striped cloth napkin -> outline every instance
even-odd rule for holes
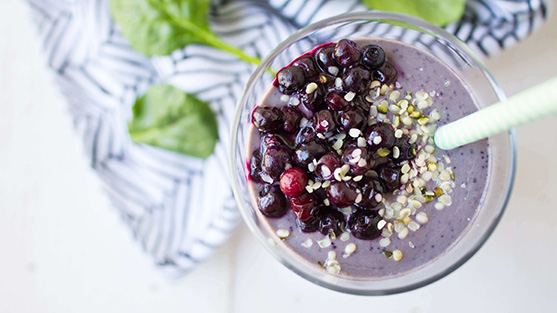
[[[162,272],[171,277],[178,277],[192,270],[228,238],[240,218],[227,178],[227,161],[228,131],[233,117],[234,107],[244,85],[254,68],[230,55],[206,46],[190,45],[167,56],[149,58],[133,50],[112,20],[106,0],[27,0],[50,67],[69,107],[75,129],[82,139],[91,166],[102,182],[110,201],[137,242]],[[208,102],[217,114],[220,140],[212,157],[202,160],[132,142],[126,129],[135,99],[156,83],[172,84]],[[210,14],[211,28],[224,40],[244,50],[247,54],[263,57],[274,47],[296,30],[310,23],[344,12],[367,10],[359,0],[253,0],[249,1],[217,1]],[[544,22],[550,0],[469,0],[462,20],[445,27],[481,55],[490,56],[526,37]]]

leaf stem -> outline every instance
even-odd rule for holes
[[[236,56],[240,59],[252,64],[257,65],[261,64],[261,59],[257,57],[253,57],[246,54],[240,49],[230,45],[222,40],[208,29],[200,27],[189,20],[179,16],[176,16],[167,10],[166,8],[156,1],[149,1],[149,3],[163,13],[176,25],[186,30],[192,35],[202,42],[213,47],[230,53]]]
[[[199,27],[191,22],[185,19],[181,18],[176,19],[172,16],[172,20],[180,26],[190,31],[199,35],[198,37],[207,44],[218,49],[228,52],[236,56],[240,59],[255,65],[259,65],[261,63],[261,59],[257,57],[253,57],[246,54],[240,49],[230,45],[211,32]]]

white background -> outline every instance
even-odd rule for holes
[[[227,243],[196,271],[181,280],[168,281],[160,275],[110,207],[84,155],[80,140],[74,135],[68,112],[47,68],[24,2],[20,0],[0,0],[0,312],[282,312],[340,312],[344,311],[383,312],[557,312],[557,204],[555,198],[557,187],[557,118],[553,117],[538,123],[518,128],[518,168],[514,192],[501,223],[487,243],[471,260],[451,275],[427,287],[401,295],[381,297],[364,297],[341,294],[314,285],[293,274],[268,255],[242,224]],[[537,34],[486,62],[506,92],[510,95],[557,75],[557,21],[553,15]]]

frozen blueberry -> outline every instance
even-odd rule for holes
[[[379,69],[373,70],[371,76],[372,74],[372,80],[376,80],[384,84],[393,84],[396,80],[398,76],[398,70],[391,63],[387,62],[385,62],[385,64]]]
[[[336,61],[340,66],[347,67],[356,63],[359,62],[361,55],[361,49],[354,41],[347,39],[342,39],[336,44],[333,56]]]
[[[358,210],[350,215],[348,222],[348,229],[350,230],[351,234],[360,239],[367,240],[373,239],[379,236],[381,233],[377,226],[378,222],[382,219],[379,215],[377,211],[373,210]]]
[[[387,190],[388,191],[392,191],[396,190],[401,187],[400,178],[400,168],[392,166],[386,165],[380,167],[378,171],[378,176],[383,182]]]
[[[331,131],[335,129],[336,128],[336,124],[335,120],[334,113],[328,110],[320,110],[314,115],[314,119],[315,131],[319,133],[326,133]]]
[[[263,155],[261,165],[262,163],[262,170],[267,174],[274,180],[278,181],[281,175],[287,167],[291,167],[291,158],[290,153],[288,148],[284,146],[272,146],[267,149]]]
[[[313,91],[309,93],[306,92],[306,86],[300,93],[299,99],[302,104],[310,111],[315,112],[324,107],[325,90],[323,86],[317,83],[317,88]]]
[[[313,161],[313,159],[318,159],[330,150],[321,142],[316,140],[312,140],[301,144],[294,152],[294,161],[297,166],[301,167],[306,168],[309,163]]]
[[[261,182],[261,155],[259,151],[255,151],[252,156],[250,160],[249,169],[250,167],[250,178],[254,181]]]
[[[282,136],[275,134],[266,134],[262,136],[261,141],[260,149],[261,154],[264,154],[267,149],[274,146],[287,146],[285,140]]]
[[[341,159],[343,164],[347,164],[351,167],[348,173],[351,176],[364,175],[370,168],[370,156],[368,150],[365,148],[361,148],[356,146],[352,146],[345,149],[342,155]]]
[[[378,148],[385,148],[389,149],[393,147],[396,142],[396,138],[394,135],[394,129],[390,124],[382,122],[378,122],[380,123],[373,124],[368,127],[365,132],[365,137],[367,142],[371,147]]]
[[[270,107],[258,106],[254,111],[252,116],[252,120],[254,125],[260,132],[264,133],[271,132],[275,132],[281,128],[283,123],[283,118],[282,113],[279,108],[274,107]]]
[[[310,119],[305,126],[302,127],[298,132],[295,139],[295,144],[298,145],[314,140],[316,136],[315,127],[314,129],[313,119]]]
[[[302,117],[302,113],[297,109],[292,107],[283,107],[281,110],[283,114],[284,123],[283,124],[283,130],[288,133],[293,133],[299,130],[299,124]]]
[[[277,186],[270,185],[266,185],[263,191],[258,198],[258,207],[261,212],[265,215],[269,217],[280,217],[284,215],[287,211],[289,207],[286,198]]]
[[[347,91],[357,92],[361,92],[365,91],[368,87],[370,82],[371,76],[370,71],[361,66],[355,65],[350,67],[344,72],[342,80],[343,81],[342,86]]]
[[[285,94],[290,94],[294,93],[298,91],[305,85],[306,81],[306,76],[305,71],[300,67],[294,66],[290,66],[282,69],[277,73],[277,80],[280,91]]]
[[[378,69],[385,64],[385,52],[381,47],[377,45],[372,44],[364,47],[362,54],[362,63],[372,70]]]
[[[318,230],[319,226],[319,220],[318,216],[320,215],[321,207],[313,207],[310,211],[307,218],[303,221],[298,218],[296,218],[296,222],[299,229],[303,232],[314,232]]]
[[[332,91],[327,95],[326,100],[326,102],[328,106],[331,110],[341,111],[345,109],[348,105],[349,104],[344,97],[345,93],[338,91]]]
[[[376,178],[366,178],[361,182],[362,200],[357,205],[358,207],[366,209],[371,209],[377,207],[382,200],[384,195],[385,189],[381,181]]]
[[[318,74],[318,70],[316,69],[314,56],[310,55],[304,55],[294,62],[293,63],[292,65],[301,68],[305,71],[306,77],[311,79],[316,77]]]
[[[416,154],[416,145],[415,143],[411,144],[408,137],[403,137],[397,140],[395,145],[398,147],[399,151],[399,157],[392,160],[398,163],[402,162],[406,160],[411,160],[415,158]]]
[[[339,121],[341,126],[344,130],[348,131],[353,128],[359,129],[365,124],[366,118],[364,111],[360,107],[353,106],[348,109],[342,113],[339,117]]]
[[[324,180],[331,180],[334,176],[334,171],[341,166],[341,160],[339,156],[336,152],[329,152],[321,157],[318,161],[315,170],[315,175],[319,177]]]
[[[289,198],[291,207],[298,219],[304,222],[314,217],[315,209],[317,206],[317,202],[315,196],[311,194],[307,193],[303,193],[301,196]]]
[[[322,71],[335,75],[337,75],[333,73],[336,71],[332,68],[336,68],[337,73],[338,71],[338,65],[335,60],[333,56],[336,44],[328,44],[318,49],[315,53],[315,59],[318,66]]]
[[[346,207],[352,204],[355,200],[357,196],[355,189],[350,186],[345,182],[340,182],[336,181],[331,184],[328,190],[328,198],[331,203],[340,208]]]
[[[319,218],[319,230],[322,234],[327,235],[333,232],[337,237],[342,233],[345,228],[346,221],[343,214],[337,210],[329,208],[323,208],[319,213],[318,220]]]

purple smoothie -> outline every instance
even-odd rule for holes
[[[327,260],[330,251],[334,251],[341,268],[340,275],[344,275],[365,278],[381,278],[403,274],[423,266],[437,258],[453,246],[470,227],[479,208],[485,191],[490,159],[488,140],[484,140],[449,151],[435,150],[432,154],[439,162],[438,166],[450,167],[452,187],[446,194],[450,196],[452,204],[439,209],[439,199],[424,203],[413,211],[410,217],[414,226],[401,239],[395,230],[387,241],[384,236],[369,240],[362,240],[350,235],[347,240],[342,236],[336,236],[328,247],[322,247],[317,243],[328,237],[319,232],[303,232],[297,227],[295,214],[291,209],[281,218],[265,218],[274,234],[278,230],[288,230],[289,234],[282,242],[310,263],[320,266]],[[448,122],[453,121],[478,110],[475,101],[461,80],[447,67],[429,54],[407,45],[389,40],[366,39],[356,41],[361,45],[372,43],[382,47],[389,61],[400,71],[391,91],[398,90],[401,95],[400,100],[408,92],[422,91],[431,95],[433,102],[431,107],[424,109],[424,114],[436,110],[440,117],[436,124],[440,126]],[[277,87],[272,86],[262,105],[282,107],[287,105]],[[384,202],[377,207],[385,211],[397,202],[398,194],[386,193]],[[250,145],[251,151],[259,149],[260,132],[252,126]],[[251,182],[252,201],[257,207],[257,196],[262,190],[261,183]],[[398,262],[388,255],[397,249],[403,256]],[[355,251],[347,255],[345,249],[350,243],[356,246]],[[425,187],[429,190],[433,190],[435,186],[432,181],[427,181]],[[417,214],[427,217],[427,222],[418,222]],[[310,119],[311,112],[304,112]],[[407,193],[407,199],[413,194]],[[308,245],[310,239],[313,245]]]

